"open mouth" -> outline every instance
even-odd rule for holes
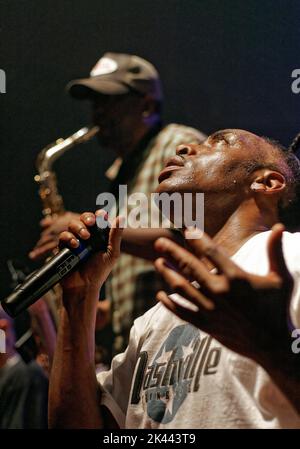
[[[158,182],[160,183],[171,175],[172,172],[178,170],[183,167],[177,166],[169,166],[162,170],[158,177]]]
[[[172,172],[178,170],[184,166],[184,162],[181,156],[175,156],[167,160],[165,168],[161,171],[158,177],[158,181],[159,183],[161,182],[170,176]]]

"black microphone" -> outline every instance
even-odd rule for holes
[[[106,251],[108,243],[108,238],[110,229],[108,225],[106,228],[100,229],[96,224],[88,229],[91,235],[89,239],[85,240],[79,239],[79,247],[75,248],[63,248],[58,254],[54,256],[43,266],[29,275],[22,284],[19,284],[10,295],[1,301],[1,304],[6,313],[13,317],[18,315],[39,299],[56,284],[60,282],[64,277],[76,268],[93,254],[100,251]]]

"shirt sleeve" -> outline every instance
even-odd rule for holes
[[[289,310],[290,313],[289,320],[290,329],[291,331],[295,329],[300,329],[300,272],[298,271],[293,273],[294,283],[294,285],[292,297]]]
[[[293,289],[290,305],[289,312],[289,324],[291,329],[300,329],[300,232],[294,233],[284,233],[283,250],[287,266],[289,270],[293,277],[294,284]]]

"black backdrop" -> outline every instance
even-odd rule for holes
[[[135,53],[152,61],[160,71],[164,84],[166,101],[164,117],[166,122],[175,121],[192,125],[208,133],[219,128],[237,127],[273,137],[287,145],[299,128],[300,96],[291,92],[291,71],[300,67],[300,41],[299,37],[300,3],[296,0],[98,0],[0,0],[0,68],[6,71],[7,93],[0,95],[1,118],[0,125],[1,216],[0,225],[1,258],[0,263],[0,292],[2,297],[9,289],[6,261],[12,258],[26,261],[26,255],[38,237],[41,210],[36,186],[33,180],[35,158],[41,148],[58,137],[67,136],[89,122],[87,105],[71,100],[64,92],[64,86],[72,78],[88,75],[88,70],[106,50]],[[106,187],[103,175],[112,157],[99,149],[94,142],[78,147],[58,161],[56,165],[60,188],[67,208],[78,211],[94,209],[96,195]]]

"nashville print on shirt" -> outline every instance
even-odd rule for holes
[[[130,402],[130,404],[137,404],[141,401],[146,402],[148,416],[157,422],[165,424],[171,422],[186,398],[190,393],[198,391],[200,384],[200,380],[201,376],[212,375],[216,373],[220,361],[221,353],[221,347],[211,347],[212,337],[205,334],[201,337],[201,331],[189,324],[185,324],[176,327],[169,334],[152,361],[148,361],[148,353],[144,351],[140,353],[137,363]]]

